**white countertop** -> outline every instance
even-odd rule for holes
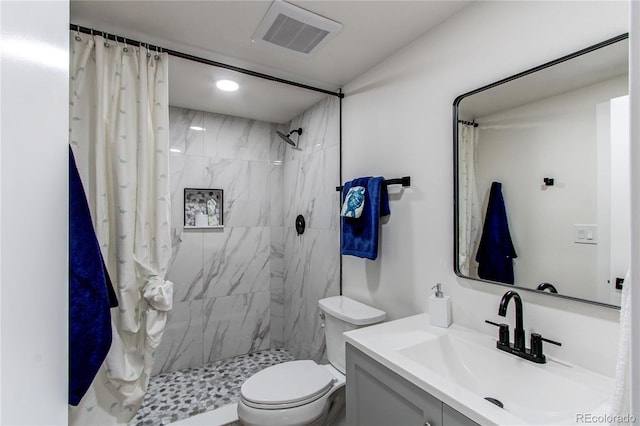
[[[422,342],[433,341],[441,336],[449,335],[486,348],[479,351],[492,357],[495,350],[497,365],[508,364],[517,372],[525,370],[530,378],[532,374],[543,376],[549,374],[564,379],[577,381],[576,391],[595,388],[594,398],[603,398],[613,391],[613,379],[583,369],[549,357],[547,364],[536,364],[513,355],[502,352],[495,348],[496,336],[489,336],[454,324],[447,328],[431,327],[428,314],[419,314],[412,316],[358,329],[345,333],[346,341],[373,359],[481,425],[576,424],[576,412],[568,417],[565,412],[550,420],[541,420],[536,415],[537,407],[519,407],[520,411],[517,415],[494,405],[445,374],[438,374],[438,366],[426,365],[407,356],[407,348],[414,347]],[[591,414],[596,415],[605,414],[608,406],[605,402],[596,406]],[[549,398],[555,397],[552,385],[542,391],[548,393]],[[501,379],[514,381],[514,379],[504,377]],[[517,383],[524,387],[528,383]],[[558,393],[557,397],[561,399],[563,395]],[[509,370],[509,375],[513,376],[513,371]],[[498,382],[502,377],[494,377]]]

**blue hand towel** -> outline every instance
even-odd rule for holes
[[[479,263],[478,274],[480,278],[508,284],[514,284],[514,276],[513,263],[512,259],[517,257],[510,235],[508,225],[506,211],[504,201],[501,190],[501,183],[497,182],[493,182],[491,188],[481,239],[476,257],[476,261]]]
[[[379,218],[390,214],[387,188],[383,177],[363,177],[345,183],[343,190],[343,203],[351,187],[358,186],[365,187],[367,195],[365,197],[363,210],[359,218],[342,217],[342,230],[341,253],[344,255],[349,255],[376,260],[378,253],[379,225]]]
[[[83,187],[76,166],[72,151],[69,146],[69,391],[68,397],[70,405],[77,405],[87,391],[105,358],[111,345],[112,337],[110,307],[117,306],[117,300],[107,273],[93,226]]]

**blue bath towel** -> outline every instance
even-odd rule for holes
[[[479,277],[485,279],[508,284],[514,284],[514,280],[513,259],[517,257],[510,235],[508,225],[506,211],[504,201],[501,190],[501,183],[497,182],[493,182],[491,188],[484,224],[483,231],[476,258],[476,260],[479,264],[478,273]]]
[[[87,391],[105,358],[111,345],[112,337],[110,307],[117,306],[117,300],[109,279],[94,230],[87,201],[70,146],[69,149],[69,391],[69,404],[77,405]]]
[[[363,210],[359,218],[342,217],[342,230],[341,253],[344,255],[349,255],[376,260],[378,253],[379,227],[380,217],[390,214],[387,188],[383,177],[362,177],[344,184],[342,197],[344,202],[346,195],[351,187],[358,186],[362,186],[366,188],[366,193]]]

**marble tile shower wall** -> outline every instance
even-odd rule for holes
[[[171,157],[170,162],[172,201],[172,240],[173,255],[167,276],[174,284],[174,307],[169,316],[163,340],[157,352],[152,374],[164,373],[190,367],[199,367],[206,363],[259,350],[283,346],[283,299],[280,295],[272,296],[272,290],[281,291],[284,280],[284,244],[282,235],[283,215],[283,201],[282,194],[284,146],[274,138],[277,124],[178,108],[170,108]],[[224,190],[224,230],[183,230],[183,188],[220,188]],[[277,319],[271,321],[272,313]]]
[[[152,374],[165,373],[267,348],[285,347],[296,358],[321,360],[324,356],[324,337],[317,305],[318,298],[339,294],[339,193],[334,190],[339,184],[339,101],[330,96],[284,126],[252,120],[178,108],[170,108],[171,158],[173,256],[167,276],[174,284],[174,308],[169,316],[163,340],[157,352]],[[183,230],[183,192],[184,188],[224,188],[224,230]],[[286,131],[298,127],[305,129],[299,140],[299,149],[294,149],[275,136],[275,129]],[[308,228],[303,236],[297,236],[293,225],[297,214],[304,214]]]
[[[308,110],[288,124],[290,129],[302,127],[303,133],[299,140],[299,150],[287,147],[284,158],[284,224],[283,231],[285,271],[282,297],[284,301],[284,347],[297,359],[313,359],[321,362],[325,357],[324,333],[319,315],[318,299],[339,294],[339,213],[340,193],[334,189],[340,185],[339,168],[340,149],[339,142],[339,100],[335,97],[329,97]],[[293,225],[298,213],[305,217],[307,228],[303,236],[298,236]],[[272,292],[272,298],[280,297],[277,290]]]

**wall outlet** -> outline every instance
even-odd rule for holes
[[[597,244],[597,225],[587,224],[574,224],[574,243],[585,244]]]

